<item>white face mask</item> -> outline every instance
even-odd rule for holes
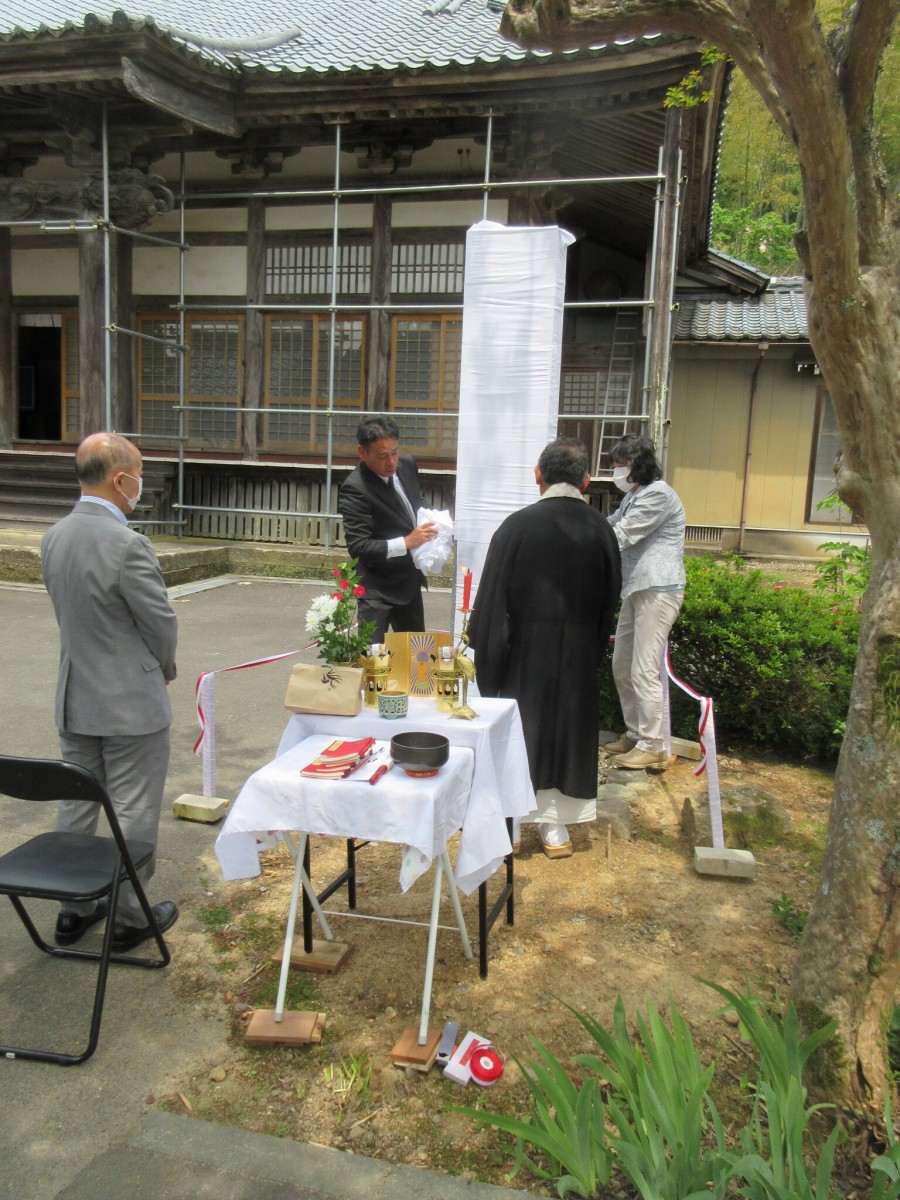
[[[616,487],[623,493],[631,490],[632,484],[629,480],[630,467],[625,466],[621,467],[614,467],[612,473],[613,481]]]
[[[133,511],[140,500],[142,495],[142,478],[131,475],[129,473],[123,472],[126,477],[135,481],[138,486],[137,494],[133,498],[129,497],[123,492],[125,498],[129,505],[129,511]]]

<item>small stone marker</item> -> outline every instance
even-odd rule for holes
[[[746,850],[697,846],[694,850],[694,867],[698,874],[721,876],[730,878],[751,879],[755,878],[755,860],[753,854]]]
[[[183,794],[173,802],[173,812],[175,816],[183,819],[206,823],[214,823],[220,820],[227,811],[230,801],[225,799],[192,794]]]

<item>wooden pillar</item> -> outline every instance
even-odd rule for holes
[[[15,328],[12,307],[11,232],[7,226],[0,229],[0,446],[8,448],[17,432],[18,390],[14,366],[17,357],[14,351]]]
[[[388,408],[391,331],[391,318],[388,312],[374,310],[369,313],[369,333],[367,345],[367,362],[365,406],[368,411],[383,411]],[[382,304],[390,302],[392,261],[392,197],[378,193],[374,198],[372,232],[371,289],[370,299],[372,304]]]
[[[89,229],[79,233],[79,367],[81,427],[80,438],[103,429],[105,424],[104,360],[105,335],[103,330],[104,310],[103,235],[100,229]]]
[[[673,305],[677,243],[681,210],[678,203],[679,190],[679,148],[682,130],[682,110],[670,108],[667,112],[662,161],[662,170],[665,177],[661,201],[662,208],[657,241],[654,286],[652,298],[654,304],[648,374],[650,427],[648,433],[654,442],[660,463],[664,465],[669,417],[669,383],[673,326]]]
[[[128,334],[118,333],[111,337],[113,396],[113,411],[116,428],[121,431],[138,432],[138,417],[134,381],[134,341]],[[111,308],[113,320],[120,328],[134,329],[133,298],[133,243],[131,238],[115,233],[111,246],[114,256],[111,278],[113,282],[113,294]]]
[[[260,408],[263,402],[265,369],[265,326],[263,313],[248,308],[245,319],[244,350],[243,405],[248,408]],[[247,304],[259,304],[265,301],[265,203],[260,199],[249,199],[248,204],[246,283]],[[262,430],[262,413],[252,412],[245,416],[242,429],[242,452],[245,461],[258,461]]]

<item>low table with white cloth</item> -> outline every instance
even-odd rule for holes
[[[435,876],[426,960],[419,1040],[424,1043],[427,1031],[442,882],[445,876],[466,958],[473,958],[447,850],[447,841],[465,822],[475,759],[471,749],[451,747],[448,762],[431,778],[412,778],[397,770],[370,785],[369,778],[377,768],[377,758],[345,779],[304,778],[300,772],[334,740],[333,734],[309,736],[250,777],[242,789],[216,841],[216,849],[226,880],[259,874],[258,848],[284,840],[293,858],[295,867],[274,1021],[282,1020],[300,890],[318,916],[327,940],[332,940],[331,930],[309,881],[309,834],[398,843],[403,846],[400,882],[404,891],[434,863]],[[388,743],[376,746],[381,757],[387,755]]]
[[[439,711],[434,700],[410,697],[407,717],[395,719],[380,718],[376,710],[365,706],[357,716],[342,718],[324,715],[301,714],[290,716],[278,749],[280,755],[314,732],[340,733],[345,738],[372,736],[386,740],[399,733],[415,731],[439,733],[447,736],[452,746],[465,746],[475,753],[474,774],[454,872],[458,888],[468,896],[478,887],[479,929],[479,966],[482,979],[487,976],[487,934],[505,907],[507,924],[514,924],[514,884],[512,850],[512,823],[536,810],[536,802],[530,778],[523,730],[516,700],[478,697],[478,716],[470,720],[452,717],[449,712]],[[505,860],[506,878],[502,891],[488,911],[486,882]],[[348,872],[351,907],[355,904],[355,887],[351,863],[352,849],[348,844]]]
[[[508,925],[514,921],[514,886],[511,835],[513,819],[529,814],[535,807],[518,707],[511,699],[479,699],[480,716],[471,721],[452,719],[428,700],[411,700],[407,718],[389,721],[366,709],[352,719],[314,714],[290,717],[275,759],[249,779],[236,800],[215,845],[226,880],[259,875],[258,843],[272,847],[283,838],[295,861],[294,883],[276,1015],[280,1020],[299,894],[302,888],[305,951],[312,951],[312,914],[314,910],[328,940],[332,938],[320,904],[346,881],[350,909],[355,908],[355,838],[401,842],[404,846],[400,885],[404,889],[436,858],[438,863],[429,944],[432,965],[442,873],[468,895],[478,887],[480,974],[487,975],[487,933],[504,907]],[[396,768],[372,786],[364,777],[329,781],[305,779],[299,773],[334,736],[350,739],[371,736],[384,741],[402,731],[443,732],[451,742],[451,761],[458,761],[457,749],[469,749],[475,757],[465,796],[441,799],[431,818],[412,828],[398,821],[395,806],[386,800],[411,788],[421,800],[427,787],[442,792],[450,764],[432,779],[412,779]],[[317,896],[309,881],[309,832],[347,837],[348,870]],[[499,896],[488,912],[486,881],[504,860],[507,878]],[[458,828],[462,832],[455,870],[451,874],[445,839]],[[430,977],[423,998],[423,1034],[426,1027]],[[456,917],[466,946],[461,910]],[[338,797],[338,803],[326,803],[326,793]]]

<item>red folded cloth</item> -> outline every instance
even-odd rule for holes
[[[301,776],[316,778],[344,778],[370,757],[375,743],[374,736],[355,740],[336,740],[328,746],[309,764],[300,771]]]

